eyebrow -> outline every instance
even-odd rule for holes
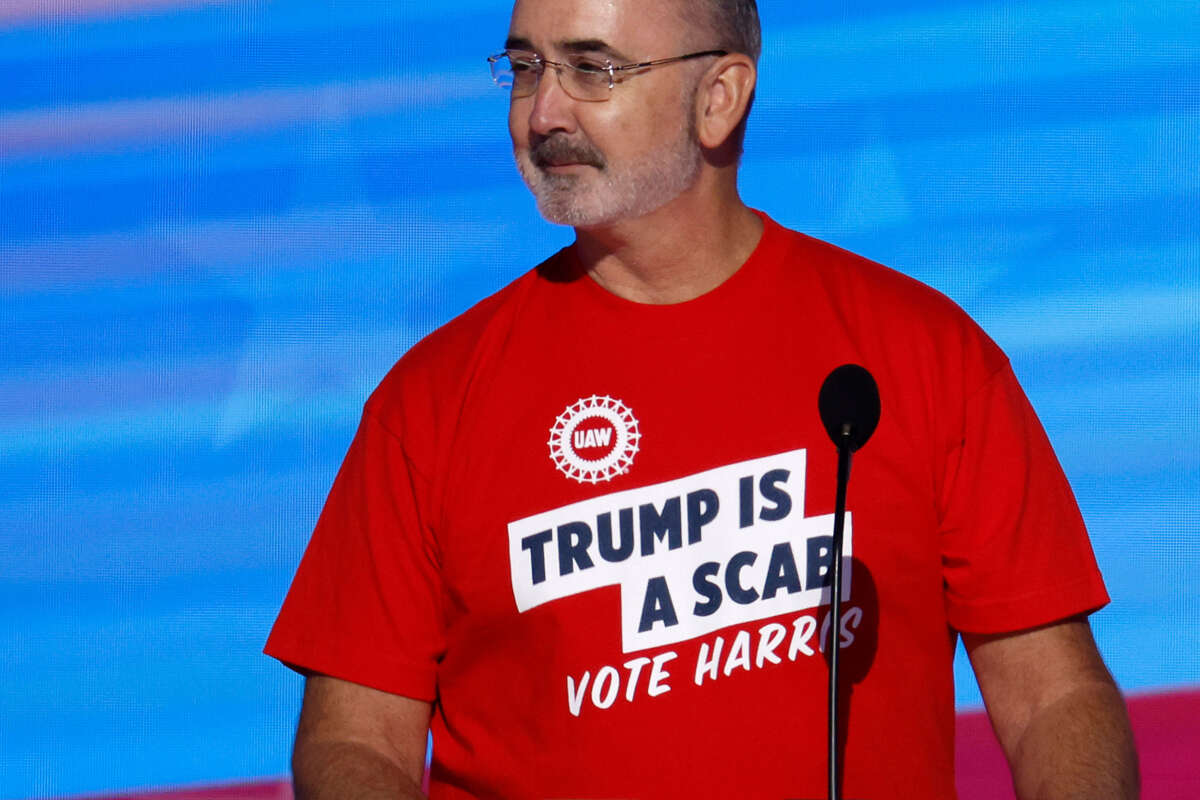
[[[566,52],[575,54],[596,53],[605,55],[618,62],[627,62],[631,60],[628,56],[600,39],[579,39],[559,42],[559,47]]]
[[[530,41],[521,37],[509,36],[505,42],[504,48],[507,50],[517,50],[535,52],[535,49]]]
[[[609,57],[613,62],[624,63],[632,61],[630,57],[613,47],[603,40],[594,39],[577,39],[561,41],[557,43],[558,48],[567,53],[574,54],[597,53]],[[519,50],[533,52],[538,52],[531,41],[523,37],[517,36],[509,36],[505,42],[505,49]]]

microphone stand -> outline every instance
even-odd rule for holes
[[[828,800],[841,800],[843,770],[838,757],[840,739],[839,728],[839,672],[842,607],[842,569],[846,498],[852,453],[861,448],[874,433],[880,418],[880,402],[878,386],[868,370],[858,364],[844,364],[832,371],[823,382],[818,398],[818,407],[823,426],[838,451],[838,472],[833,534],[831,545],[829,623],[830,634],[828,643],[829,679],[828,708]]]
[[[842,565],[846,500],[852,452],[852,424],[847,422],[843,424],[840,439],[837,443],[838,459],[835,513],[831,550],[831,583],[829,640],[828,722],[828,800],[841,800],[841,766],[838,759],[839,740],[839,667],[840,633],[842,610]]]

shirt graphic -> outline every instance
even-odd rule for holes
[[[511,522],[508,527],[511,580],[517,607],[521,613],[547,602],[610,585],[620,585],[622,648],[627,653],[689,640],[721,628],[828,604],[833,515],[803,517],[807,450],[801,449],[727,465],[662,483],[604,495]],[[850,597],[852,541],[851,515],[847,513],[843,562],[843,601]]]
[[[557,417],[550,431],[549,446],[551,459],[560,471],[577,482],[593,484],[608,481],[617,475],[627,473],[638,450],[641,436],[638,422],[629,408],[620,400],[607,396],[593,396],[576,401]]]

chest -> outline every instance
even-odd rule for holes
[[[490,365],[464,405],[452,447],[438,530],[451,605],[460,616],[518,625],[533,608],[544,615],[568,610],[586,596],[620,597],[598,622],[629,651],[693,638],[723,626],[767,618],[827,603],[828,540],[834,503],[836,455],[818,416],[816,394],[828,370],[840,363],[870,359],[847,344],[836,348],[777,321],[733,332],[716,328],[672,332],[652,340],[635,343],[619,335],[513,338]],[[851,514],[849,595],[870,591],[869,602],[930,604],[940,584],[936,510],[931,496],[933,458],[914,429],[923,423],[900,406],[886,407],[877,435],[856,457],[848,505]]]

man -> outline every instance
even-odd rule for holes
[[[576,227],[577,242],[412,348],[373,394],[266,650],[309,676],[293,759],[298,797],[419,797],[427,730],[433,729],[432,797],[800,798],[824,796],[824,648],[836,640],[846,663],[845,797],[953,798],[953,648],[961,632],[1021,798],[1136,797],[1136,765],[1122,701],[1092,642],[1085,615],[1107,601],[1073,497],[1002,353],[949,301],[891,271],[787,230],[742,204],[735,185],[741,138],[755,85],[759,35],[753,0],[517,0],[505,52],[491,59],[498,81],[511,87],[510,127],[517,163],[547,219]],[[885,410],[876,435],[856,460],[850,502],[849,589],[841,631],[825,631],[834,459],[815,409],[816,390],[829,370],[846,361],[864,364],[878,380]]]

